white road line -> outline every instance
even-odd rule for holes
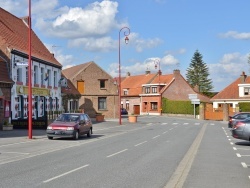
[[[234,143],[232,142],[229,143],[232,145],[234,145]]]
[[[243,162],[241,162],[241,163],[243,167],[244,168],[248,168],[247,164]]]
[[[169,131],[166,131],[161,134],[165,134]]]
[[[0,152],[3,153],[7,153],[12,154],[10,153],[17,154],[29,155],[31,153],[27,153],[17,152]]]
[[[179,124],[177,123],[173,123],[173,125]]]
[[[54,177],[47,180],[43,181],[43,183],[47,183],[51,181],[61,177],[69,174],[76,171],[86,167],[90,165],[88,164],[83,166],[82,166],[78,168],[72,170],[62,174]]]
[[[190,124],[188,123],[184,123],[184,125]]]
[[[237,150],[237,148],[235,147],[232,148],[235,150]]]
[[[173,130],[173,128],[172,128],[168,130]]]
[[[124,149],[124,150],[117,152],[106,157],[108,158],[121,153],[127,151],[129,149]]]
[[[242,156],[238,153],[236,153],[237,157],[241,157]]]
[[[212,125],[216,125],[213,123],[209,124]]]
[[[165,125],[169,123],[167,123],[162,123],[162,125]]]
[[[236,148],[239,150],[246,150],[246,151],[250,150],[250,149],[242,148]]]
[[[135,146],[136,147],[143,144],[147,142],[148,141],[144,141],[144,142],[139,143],[133,146]]]
[[[249,157],[250,155],[240,155],[243,157]]]
[[[230,141],[231,141],[231,139],[227,139]]]
[[[153,139],[154,139],[160,136],[161,135],[158,135],[152,138]]]

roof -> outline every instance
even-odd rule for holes
[[[121,90],[125,89],[129,89],[128,95],[125,96],[131,96],[138,95],[142,93],[142,85],[144,84],[151,83],[151,82],[157,74],[142,74],[144,75],[127,76],[121,83]]]
[[[238,84],[241,84],[241,78],[239,78],[237,79],[221,91],[213,97],[212,96],[211,101],[215,100],[230,99],[249,99],[249,97],[239,97],[239,88]],[[248,75],[245,80],[245,84],[250,84],[250,78]]]
[[[5,83],[12,83],[14,82],[11,78],[10,80],[9,72],[7,68],[7,63],[3,60],[0,58],[0,68],[1,72],[0,77],[0,82]]]
[[[81,64],[65,69],[62,70],[63,73],[68,79],[73,80],[73,78],[83,71],[84,70],[92,63],[95,63],[93,62],[89,62]]]
[[[17,51],[28,55],[28,37],[29,29],[27,23],[26,24],[25,19],[27,22],[27,18],[19,18],[11,14],[0,7],[0,44],[3,46],[0,48],[8,48],[11,50],[15,50]],[[60,67],[62,67],[62,66],[55,58],[45,46],[35,33],[34,33],[32,29],[31,34],[31,41],[32,53],[31,51],[32,56],[42,60]]]
[[[67,80],[68,87],[62,87],[61,90],[62,93],[66,94],[81,95],[77,89],[72,82],[68,79]]]

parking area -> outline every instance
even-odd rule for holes
[[[232,147],[232,149],[235,153],[235,157],[239,159],[239,165],[243,167],[242,168],[246,169],[246,175],[250,180],[250,142],[238,139],[233,138],[231,135],[231,130],[232,129],[223,127],[224,132],[229,142],[229,143]]]

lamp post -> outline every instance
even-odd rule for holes
[[[162,115],[162,97],[160,91],[161,87],[160,89],[160,77],[161,73],[160,66],[160,60],[159,59],[155,59],[154,61],[155,67],[156,70],[158,65],[158,80],[159,84],[158,88],[159,86],[158,90],[160,95],[159,106],[160,111],[160,115]]]
[[[160,85],[160,76],[161,72],[160,68],[160,60],[159,59],[155,59],[154,61],[155,67],[156,70],[157,68],[158,67],[158,74],[159,76],[158,75],[159,83]],[[158,66],[158,65],[159,65],[159,66]]]
[[[119,44],[119,92],[118,90],[119,94],[119,101],[118,99],[119,103],[119,122],[120,126],[122,124],[121,119],[121,67],[120,63],[121,65],[120,56],[120,34],[122,30],[126,30],[124,32],[125,39],[125,43],[128,44],[129,40],[128,35],[129,37],[130,31],[131,30],[127,27],[124,27],[120,29],[119,34],[119,42],[118,40]]]
[[[31,139],[32,139],[32,84],[31,86],[32,80],[31,75],[32,70],[31,55],[31,0],[29,0],[29,10],[28,23],[29,27],[28,42],[29,53],[28,66],[28,138]]]

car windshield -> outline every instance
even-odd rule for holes
[[[71,114],[62,114],[55,120],[58,121],[69,122],[78,121],[79,119],[79,115]]]

